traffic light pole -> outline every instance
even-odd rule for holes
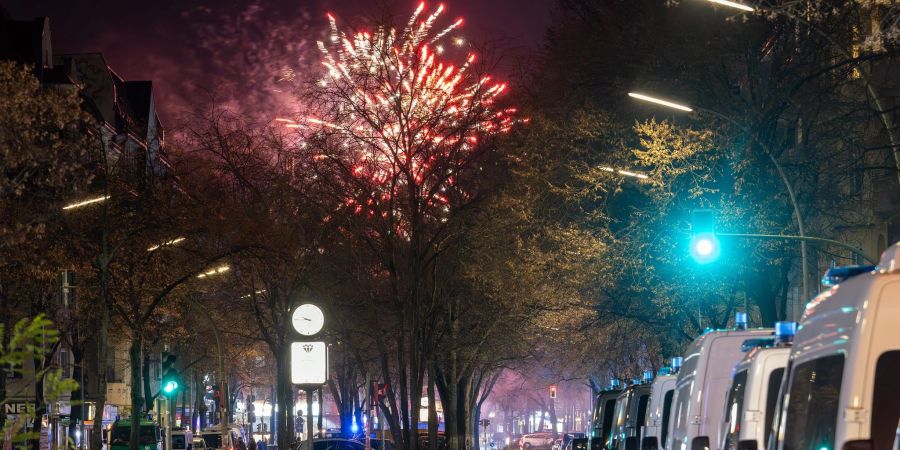
[[[868,255],[861,249],[846,243],[830,239],[818,237],[789,235],[758,234],[736,233],[720,233],[716,232],[715,236],[738,237],[765,239],[796,240],[804,241],[821,242],[837,246],[848,250],[872,264],[877,264],[876,260]]]
[[[228,415],[228,406],[230,402],[230,398],[228,391],[227,379],[225,375],[223,349],[221,338],[219,330],[207,308],[206,308],[198,301],[194,295],[190,295],[189,298],[192,305],[206,317],[208,322],[213,330],[216,341],[218,361],[218,375],[220,387],[220,413],[221,445],[225,449],[228,433],[227,427]]]

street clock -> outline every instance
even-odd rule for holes
[[[318,306],[311,304],[303,304],[296,308],[292,315],[292,324],[297,332],[305,336],[311,336],[317,334],[322,330],[324,323],[324,315],[322,311]]]

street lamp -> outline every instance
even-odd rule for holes
[[[808,270],[805,229],[802,217],[794,190],[782,166],[777,160],[768,145],[747,127],[731,117],[715,110],[695,106],[691,107],[648,95],[639,93],[629,92],[630,97],[688,112],[706,113],[719,118],[735,126],[747,135],[762,148],[775,167],[784,184],[794,210],[794,214],[797,224],[801,247],[801,262],[803,295],[804,299],[809,299]]]
[[[707,0],[708,2],[720,5],[737,9],[748,12],[752,12],[756,10],[753,7],[740,3],[735,2],[727,0]]]
[[[62,208],[64,210],[70,210],[79,208],[90,205],[96,203],[102,202],[109,199],[110,197],[108,194],[103,196],[97,197],[81,201],[67,205]]]
[[[649,179],[649,176],[643,173],[609,167],[603,166],[605,167],[600,167],[600,171],[601,170],[612,173],[616,173],[623,176],[635,178],[643,180]]]

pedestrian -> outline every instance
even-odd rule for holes
[[[265,439],[264,437],[263,439],[259,440],[257,444],[257,450],[266,450],[266,446]]]
[[[247,450],[257,450],[257,444],[252,434],[252,432],[249,437],[249,440]]]

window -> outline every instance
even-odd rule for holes
[[[203,434],[203,439],[206,443],[206,447],[211,448],[222,448],[221,442],[222,444],[221,434],[215,433],[215,434],[212,433],[208,434]]]
[[[873,397],[871,435],[874,450],[887,450],[896,449],[900,431],[900,398],[897,394],[897,380],[900,380],[900,350],[886,352],[879,357],[876,368]]]
[[[610,435],[612,431],[612,425],[615,409],[615,398],[605,401],[603,409],[603,415],[602,428],[599,435],[604,437],[604,448],[608,447]]]
[[[172,435],[172,448],[175,449],[186,449],[186,440],[184,435]]]
[[[661,448],[665,446],[668,433],[668,429],[669,425],[673,398],[674,394],[674,389],[665,392],[663,403],[662,419],[662,423],[660,446]]]
[[[748,374],[746,370],[735,373],[726,401],[723,421],[726,425],[726,433],[724,437],[724,448],[728,450],[736,449],[738,444],[744,395]]]
[[[764,441],[764,447],[768,448],[769,438],[776,410],[776,406],[779,398],[780,387],[782,383],[785,371],[785,368],[780,368],[773,371],[769,377],[766,398],[766,405],[764,422],[765,426],[764,430],[765,434]]]
[[[155,444],[158,440],[158,435],[157,428],[152,425],[141,425],[139,428],[138,444],[140,445]],[[130,433],[131,429],[129,424],[124,424],[113,428],[111,439],[111,445],[128,445],[130,437]]]
[[[792,374],[789,386],[787,403],[783,419],[784,423],[784,450],[834,450],[836,425],[838,418],[838,408],[844,363],[844,355],[832,355],[807,362],[797,366]]]
[[[640,437],[641,433],[641,429],[644,425],[646,417],[646,413],[649,399],[649,395],[643,395],[639,397],[638,404],[637,421],[635,425],[635,435]]]

